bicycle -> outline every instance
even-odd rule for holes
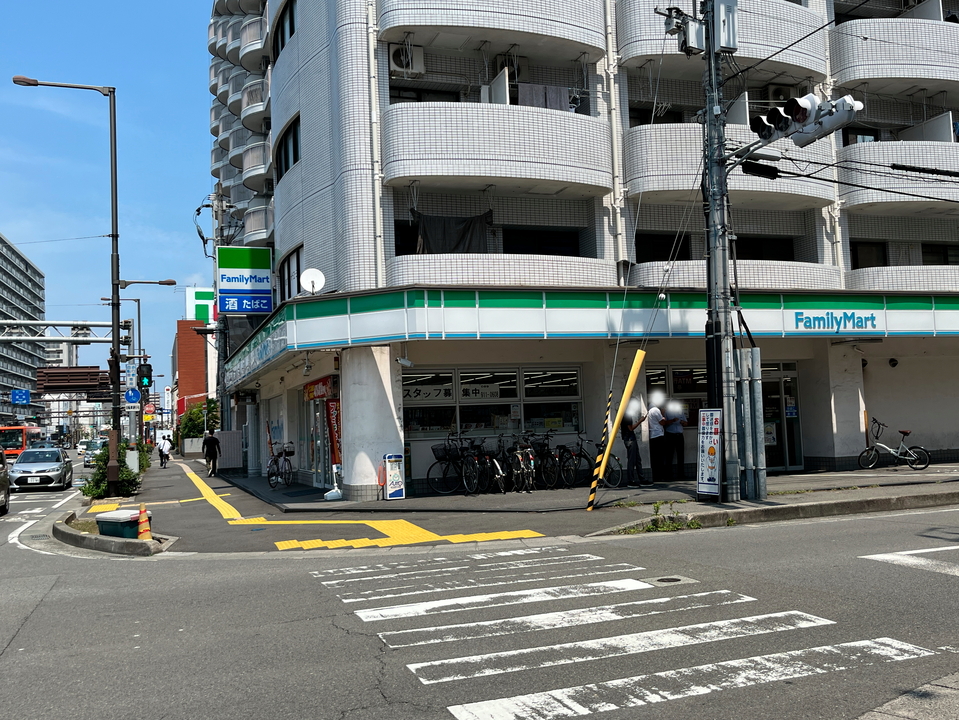
[[[910,468],[917,470],[922,470],[928,467],[930,463],[929,452],[920,446],[913,446],[906,448],[904,439],[911,434],[911,430],[902,430],[898,431],[901,435],[900,445],[898,449],[894,449],[879,442],[878,441],[887,426],[873,417],[871,432],[874,438],[874,443],[860,454],[858,460],[859,466],[864,469],[874,468],[878,463],[880,455],[878,447],[897,458],[897,465],[899,460],[905,459]]]
[[[294,455],[294,444],[291,442],[284,443],[280,442],[272,442],[270,448],[271,455],[267,470],[267,476],[268,482],[271,488],[276,488],[281,480],[287,486],[292,485],[293,471],[292,465],[289,459]],[[275,449],[279,446],[279,450]]]
[[[560,477],[566,487],[571,487],[584,479],[592,479],[595,462],[595,458],[603,452],[604,447],[593,441],[583,437],[583,432],[577,432],[578,442],[574,450],[566,445],[557,447],[559,454]],[[604,488],[618,488],[622,480],[623,472],[622,465],[617,455],[611,453],[608,459],[605,472],[601,480]],[[595,449],[592,454],[587,452],[588,445]]]
[[[535,456],[525,437],[514,434],[513,438],[516,444],[507,449],[515,491],[530,493],[534,490],[534,480],[536,465]]]
[[[451,431],[443,444],[432,445],[431,449],[436,460],[429,468],[427,474],[427,482],[431,489],[438,494],[449,494],[456,491],[462,484],[467,494],[474,494],[478,491],[480,470],[477,455],[468,451],[474,449],[474,444],[463,437],[463,433],[458,433]]]
[[[551,429],[542,434],[530,434],[530,444],[534,452],[537,461],[536,466],[536,475],[543,483],[547,489],[554,489],[559,478],[559,461],[551,446],[552,435],[556,431]]]

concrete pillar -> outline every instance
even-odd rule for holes
[[[384,454],[403,452],[401,384],[401,369],[394,359],[394,354],[389,346],[348,348],[341,353],[341,404],[343,428],[342,444],[343,460],[343,493],[346,500],[376,500],[378,491],[377,468]]]
[[[799,362],[800,404],[806,470],[846,470],[857,468],[857,457],[865,447],[864,402],[862,355],[850,344],[832,345],[830,340],[824,340],[817,346],[814,358]]]

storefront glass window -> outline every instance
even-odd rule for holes
[[[550,429],[560,432],[580,432],[579,409],[580,404],[576,402],[553,402],[551,403],[525,403],[523,407],[524,415],[524,429],[533,432],[543,432]]]
[[[706,372],[705,368],[672,368],[672,392],[677,395],[682,394],[693,394],[708,393],[708,388],[706,377]]]
[[[407,438],[422,438],[445,437],[451,430],[456,430],[456,407],[452,405],[444,406],[404,406],[404,431]]]
[[[403,403],[455,403],[453,388],[453,375],[451,371],[408,371],[403,374],[402,385]]]
[[[524,384],[524,397],[529,398],[579,397],[578,370],[527,370],[523,372]]]
[[[459,373],[460,386],[459,396],[462,401],[475,400],[504,399],[514,399],[518,397],[518,373],[514,371],[486,371],[464,370]]]
[[[654,392],[658,391],[665,395],[668,393],[667,388],[667,370],[664,368],[653,368],[646,371],[646,389],[647,397]]]
[[[517,412],[513,413],[513,405],[509,403],[495,404],[461,405],[460,410],[460,428],[464,431],[475,431],[475,435],[493,435],[515,430],[519,427],[519,421]]]

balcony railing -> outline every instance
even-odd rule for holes
[[[563,287],[609,287],[617,285],[616,264],[611,261],[598,259],[535,255],[483,254],[443,254],[439,255],[408,255],[391,258],[387,262],[387,284],[393,286],[416,284],[421,285],[467,285]]]
[[[230,75],[229,82],[228,100],[227,104],[231,112],[239,116],[241,110],[242,98],[242,90],[248,81],[249,73],[241,67],[235,67]]]
[[[265,42],[268,26],[265,18],[259,17],[247,20],[242,26],[239,58],[240,64],[250,72],[254,72],[259,70],[265,47]]]
[[[245,18],[242,16],[234,16],[228,24],[226,53],[228,61],[235,65],[239,63],[239,57],[241,42],[241,28]]]
[[[238,219],[243,217],[247,209],[250,202],[254,198],[255,194],[252,190],[240,183],[235,183],[230,190],[230,201],[233,206],[232,215]]]
[[[249,207],[243,218],[244,226],[244,244],[253,245],[265,243],[273,233],[274,207],[270,204],[253,207]]]
[[[243,184],[257,192],[261,192],[264,187],[264,181],[267,175],[267,168],[270,163],[270,146],[268,142],[263,141],[255,144],[248,144],[243,153]]]
[[[230,163],[235,167],[242,168],[243,156],[243,152],[250,140],[253,133],[246,127],[239,125],[231,130],[229,138],[229,153],[228,158]]]
[[[857,269],[846,273],[846,289],[881,292],[933,292],[954,293],[959,286],[959,266],[946,266],[923,265],[917,266],[876,267]]]
[[[252,79],[243,87],[241,103],[241,119],[244,125],[255,132],[260,131],[266,114],[267,101],[269,96],[269,86],[266,78],[260,77],[256,79]]]
[[[843,274],[840,268],[833,266],[799,262],[752,260],[739,260],[736,265],[740,289],[773,289],[808,290],[839,289],[843,288]],[[704,260],[674,262],[667,273],[668,264],[664,262],[641,263],[632,267],[629,277],[629,285],[639,287],[706,288],[706,266]],[[733,278],[733,267],[730,263],[729,278]]]

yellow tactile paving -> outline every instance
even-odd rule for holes
[[[99,513],[104,512],[108,512],[119,509],[120,505],[118,504],[102,504],[98,505],[93,505],[87,510],[87,514]]]

